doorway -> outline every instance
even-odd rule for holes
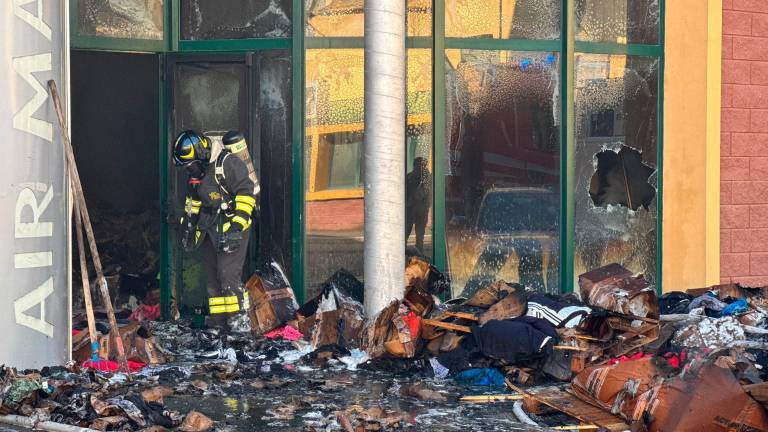
[[[180,54],[167,56],[166,82],[169,98],[167,152],[171,152],[174,138],[182,131],[192,129],[207,135],[216,143],[229,130],[239,130],[245,135],[261,187],[259,199],[260,210],[252,227],[251,240],[243,274],[246,279],[253,272],[263,269],[271,262],[277,262],[288,275],[291,269],[291,59],[289,50],[269,50],[240,54]],[[180,249],[179,226],[172,223],[179,219],[171,216],[168,220],[171,261],[170,284],[181,312],[207,304],[204,270],[197,253],[185,253]],[[183,206],[186,193],[186,172],[168,165],[168,207],[179,212]]]
[[[71,72],[72,144],[101,259],[116,310],[121,311],[135,307],[134,302],[141,302],[160,285],[157,280],[160,256],[160,179],[158,130],[159,126],[159,55],[145,54],[72,50],[71,55]],[[84,319],[79,314],[83,307],[77,245],[74,241],[73,267],[73,324],[77,329]],[[102,306],[101,299],[94,297],[97,310]]]

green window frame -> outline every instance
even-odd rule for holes
[[[659,38],[657,44],[629,44],[576,41],[574,36],[575,0],[562,0],[561,35],[560,40],[545,40],[458,38],[445,36],[445,0],[433,0],[432,37],[406,37],[406,48],[431,48],[433,61],[432,69],[433,101],[433,159],[434,169],[433,232],[434,239],[433,262],[441,270],[447,270],[447,253],[445,239],[446,148],[444,144],[446,139],[445,64],[440,60],[448,49],[473,49],[491,51],[546,51],[559,53],[561,72],[561,116],[566,126],[561,128],[560,147],[561,189],[560,286],[563,291],[573,290],[575,249],[574,198],[574,103],[575,53],[608,54],[653,57],[659,60],[659,75],[657,105],[658,118],[656,174],[657,178],[656,259],[657,290],[661,293],[662,263],[663,144],[664,18],[665,0],[660,0]],[[294,211],[294,284],[301,292],[304,281],[304,223],[303,204],[304,177],[302,161],[304,138],[296,136],[294,140],[294,209],[303,209],[299,212]],[[303,12],[294,11],[302,20],[294,22],[294,56],[300,55],[301,51],[296,49],[297,39],[301,39],[305,49],[329,49],[364,48],[364,37],[299,37],[298,22],[303,26]],[[301,86],[294,89],[295,107],[304,106]],[[303,134],[303,119],[299,118],[294,125],[294,133]]]
[[[560,287],[567,291],[572,289],[574,277],[574,129],[574,53],[638,55],[657,58],[659,62],[658,104],[657,189],[656,247],[657,289],[661,291],[662,270],[663,138],[664,22],[665,0],[660,0],[659,38],[657,45],[584,42],[574,40],[575,0],[562,0],[561,35],[559,40],[491,39],[445,37],[445,0],[432,0],[432,36],[407,37],[406,48],[432,49],[432,135],[434,188],[433,213],[433,263],[441,270],[447,269],[447,253],[445,243],[445,198],[446,148],[445,65],[442,59],[448,49],[473,49],[495,51],[547,51],[559,53],[561,69],[561,117],[567,126],[561,128],[560,147],[561,181],[561,210]],[[164,83],[164,53],[229,53],[276,49],[290,49],[292,53],[292,104],[292,244],[292,280],[299,302],[304,298],[304,248],[305,226],[304,194],[305,186],[304,158],[305,132],[304,123],[305,49],[320,49],[364,48],[364,37],[304,37],[305,0],[292,0],[292,32],[290,37],[277,38],[206,40],[180,40],[180,0],[166,0],[164,4],[164,40],[127,39],[80,35],[78,31],[78,0],[70,0],[70,32],[72,49],[79,49],[160,53],[160,59],[160,142],[167,141],[168,90]],[[170,246],[167,226],[164,222],[161,234],[161,279],[163,312],[168,316],[170,301]],[[168,177],[167,166],[168,154],[160,147],[161,176],[160,180],[162,208],[166,206]]]

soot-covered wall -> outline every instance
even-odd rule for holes
[[[158,60],[156,55],[117,53],[72,51],[71,59],[72,125],[73,146],[81,178],[89,206],[104,207],[124,213],[137,213],[159,208],[158,109]]]

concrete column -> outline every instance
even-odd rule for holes
[[[406,0],[365,0],[365,135],[364,139],[365,173],[365,236],[364,261],[365,283],[365,312],[370,317],[377,313],[394,299],[402,297],[404,288],[405,247],[404,228],[406,95]]]

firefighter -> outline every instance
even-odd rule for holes
[[[222,140],[223,150],[212,160],[212,141],[207,137],[194,131],[184,131],[176,138],[173,157],[176,166],[185,167],[189,176],[182,228],[182,245],[187,253],[198,249],[207,274],[208,306],[209,314],[207,321],[209,326],[225,330],[247,331],[247,318],[248,298],[243,286],[242,271],[246,255],[250,229],[257,207],[258,182],[254,181],[255,174],[248,168],[252,166],[236,154],[247,148],[243,134],[229,131]]]

